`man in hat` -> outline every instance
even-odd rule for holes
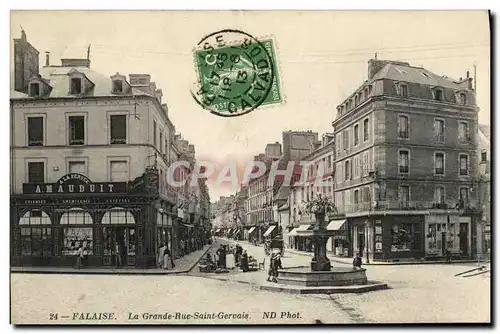
[[[281,257],[279,253],[279,251],[274,251],[271,256],[269,274],[269,276],[267,280],[270,281],[277,283],[278,271],[278,269],[283,269],[281,261]]]

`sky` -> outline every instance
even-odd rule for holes
[[[169,105],[169,115],[178,132],[195,147],[197,159],[209,160],[221,165],[230,160],[241,164],[264,150],[267,143],[281,142],[283,130],[311,130],[321,133],[333,131],[331,123],[336,116],[336,106],[344,101],[367,77],[367,62],[376,52],[379,59],[407,61],[413,66],[422,66],[435,73],[453,78],[465,77],[467,69],[473,75],[473,66],[477,65],[477,101],[480,109],[479,120],[480,124],[490,124],[490,42],[488,13],[484,11],[264,11],[76,11],[12,11],[11,16],[11,38],[19,38],[22,25],[30,43],[40,51],[40,64],[45,64],[45,51],[50,51],[52,64],[59,64],[61,57],[86,58],[87,46],[91,45],[91,69],[106,75],[138,73],[149,73],[163,93],[163,101]],[[193,48],[206,35],[225,28],[239,29],[257,38],[272,37],[276,44],[276,58],[281,90],[285,98],[283,104],[257,109],[241,117],[223,118],[206,112],[192,98],[190,94],[196,75],[193,58]],[[216,187],[208,183],[212,201],[223,195],[234,193],[238,189],[227,186]]]

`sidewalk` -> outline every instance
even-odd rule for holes
[[[370,263],[366,263],[366,259],[363,257],[363,266],[380,265],[409,265],[432,264],[447,264],[447,262],[443,260],[431,261],[423,261],[419,260],[411,261],[407,260],[403,261],[392,262],[376,261],[370,261]],[[327,252],[327,256],[331,261],[344,264],[352,265],[352,258],[346,257],[337,256],[332,253],[334,252]],[[314,253],[310,252],[300,251],[293,249],[285,249],[285,254],[288,253],[312,257]],[[218,238],[228,242],[245,244],[254,245],[246,240],[241,240],[237,241],[223,238]],[[478,260],[452,260],[451,263],[476,263]],[[257,246],[263,247],[263,243]]]
[[[117,275],[174,275],[187,273],[195,267],[199,261],[216,243],[214,242],[213,244],[204,246],[202,250],[196,251],[174,261],[175,265],[175,269],[171,270],[167,270],[158,268],[143,269],[139,268],[123,268],[105,267],[76,269],[72,267],[11,267],[10,273],[26,273],[49,274],[81,274],[108,275],[112,274]]]

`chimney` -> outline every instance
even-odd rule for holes
[[[28,81],[35,75],[39,74],[39,51],[28,42],[25,31],[21,30],[21,38],[14,39],[14,90],[22,92],[27,92]]]
[[[47,51],[45,53],[46,58],[45,56],[45,66],[50,66],[50,53],[51,52]]]
[[[162,91],[161,89],[157,89],[155,92],[155,96],[160,104],[162,103],[162,95],[163,97]]]

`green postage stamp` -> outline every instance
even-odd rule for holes
[[[276,59],[275,44],[272,38],[267,38],[259,40],[241,31],[229,29],[211,34],[201,40],[194,54],[196,68],[198,76],[198,91],[192,94],[198,104],[215,114],[228,117],[246,114],[261,106],[280,104],[283,100],[280,85],[280,79]]]

